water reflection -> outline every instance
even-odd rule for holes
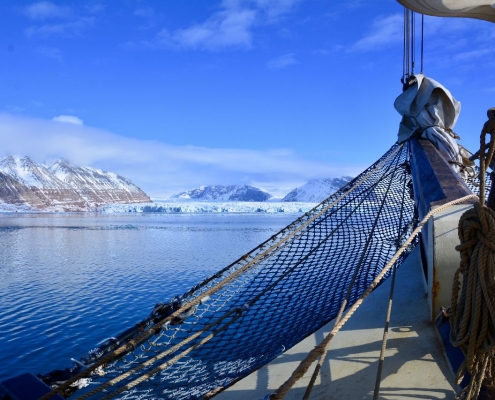
[[[43,373],[70,365],[70,357],[78,358],[101,341],[123,330],[148,315],[154,304],[182,293],[201,280],[232,262],[294,220],[296,215],[260,215],[216,214],[204,215],[136,214],[114,215],[88,214],[5,214],[0,219],[0,347],[0,380],[26,372]]]

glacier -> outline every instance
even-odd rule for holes
[[[101,207],[99,211],[103,213],[165,213],[176,214],[180,213],[185,214],[208,213],[261,213],[274,214],[278,213],[297,214],[305,213],[315,207],[319,203],[305,202],[236,202],[230,201],[226,202],[198,201],[176,201],[153,199],[153,203],[125,204],[111,204]]]

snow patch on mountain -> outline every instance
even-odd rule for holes
[[[304,185],[293,190],[286,195],[282,200],[284,202],[311,202],[320,203],[334,193],[353,179],[352,177],[344,176],[340,178],[326,179],[315,179],[311,180]]]
[[[178,200],[192,200],[215,201],[246,201],[248,202],[253,201],[266,201],[272,197],[272,195],[261,189],[246,185],[230,185],[228,186],[217,185],[213,186],[203,186],[180,193],[172,196],[171,199]]]
[[[150,198],[139,188],[127,179],[112,172],[106,172],[92,167],[79,167],[71,166],[66,160],[60,160],[49,167],[35,162],[28,157],[19,157],[7,156],[0,159],[0,209],[9,210],[14,206],[23,211],[27,207],[34,211],[93,211],[102,205],[112,203],[128,203],[149,202]]]

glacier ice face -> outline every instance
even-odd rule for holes
[[[312,203],[294,202],[290,203],[276,202],[269,202],[223,201],[219,202],[193,201],[183,201],[155,200],[151,203],[135,204],[115,204],[107,205],[101,208],[101,212],[106,213],[127,213],[131,212],[138,213],[154,213],[185,214],[210,213],[246,213],[253,214],[260,213],[275,214],[279,213],[296,214],[306,213],[317,205],[317,203]]]

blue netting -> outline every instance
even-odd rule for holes
[[[81,359],[84,364],[102,363],[109,351],[140,335],[142,330],[160,326],[133,351],[113,362],[104,362],[97,370],[105,375],[93,373],[89,376],[94,382],[102,384],[148,361],[149,365],[93,396],[98,397],[112,396],[121,391],[120,398],[197,399],[227,387],[270,361],[321,327],[336,316],[354,274],[356,278],[347,307],[352,305],[380,272],[409,235],[417,222],[415,213],[409,164],[409,152],[407,142],[403,147],[393,146],[380,160],[335,194],[261,245],[226,268],[165,305],[158,306],[147,320],[117,337],[118,343],[109,342]],[[243,273],[206,298],[204,293],[244,267]],[[196,300],[203,300],[179,317],[171,318],[170,313]],[[152,376],[131,389],[124,391],[128,384],[147,373]],[[90,389],[84,389],[75,393],[74,397],[85,394]],[[195,333],[197,337],[186,343]],[[352,192],[341,198],[352,187]],[[158,354],[161,359],[152,361]],[[397,263],[407,256],[408,251]]]

